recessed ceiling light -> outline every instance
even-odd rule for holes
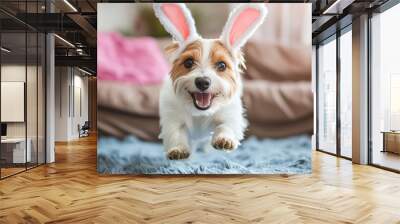
[[[356,0],[335,0],[327,9],[326,8],[322,14],[324,15],[329,14],[342,14],[344,9],[354,2]]]
[[[73,11],[78,12],[78,11],[68,0],[64,0],[65,4],[67,4]]]
[[[90,76],[94,75],[93,74],[89,72],[78,67],[78,71],[79,70],[84,73]]]
[[[7,53],[10,53],[12,51],[4,47],[1,47],[1,51],[3,51]]]
[[[56,34],[53,35],[65,43],[73,48],[75,48],[75,45],[74,45],[70,42],[60,36]]]

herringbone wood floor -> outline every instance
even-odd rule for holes
[[[348,161],[318,152],[313,152],[313,174],[309,175],[287,176],[283,175],[267,176],[138,176],[99,176],[96,172],[96,139],[92,137],[67,144],[57,144],[56,151],[57,163],[40,167],[7,179],[0,181],[0,223],[165,223],[374,223],[400,223],[400,175],[375,168],[366,166],[353,165]]]

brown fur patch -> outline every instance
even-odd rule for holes
[[[231,90],[229,94],[232,95],[236,89],[237,85],[236,76],[234,72],[234,65],[230,51],[219,41],[215,41],[212,46],[210,52],[211,63],[212,65],[215,69],[218,75],[228,81],[231,85]],[[218,71],[215,67],[216,64],[221,61],[226,64],[226,69],[223,71]]]
[[[235,148],[235,144],[231,139],[222,137],[218,137],[220,138],[216,138],[212,143],[213,147],[216,149],[222,150],[226,150],[229,151],[234,149]]]
[[[171,75],[171,79],[174,81],[180,77],[185,75],[189,73],[194,68],[190,69],[185,68],[183,64],[186,59],[191,58],[195,61],[195,64],[199,62],[201,58],[202,52],[202,45],[200,41],[195,41],[187,46],[182,52],[178,58],[172,63]],[[196,65],[192,66],[195,67]]]
[[[165,53],[168,55],[172,54],[175,51],[179,48],[179,44],[177,42],[173,42],[169,44],[164,48]]]

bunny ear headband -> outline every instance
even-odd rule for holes
[[[250,4],[241,4],[232,11],[224,28],[220,37],[220,40],[224,43],[226,47],[232,51],[240,49],[263,22],[267,14],[267,9],[263,3],[254,3]],[[155,14],[159,19],[161,23],[164,27],[178,43],[181,49],[189,43],[201,38],[198,34],[195,27],[195,23],[189,9],[182,3],[155,3],[154,8]]]

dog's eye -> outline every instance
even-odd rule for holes
[[[224,71],[226,69],[226,65],[225,62],[221,61],[220,61],[216,63],[216,67],[218,71]]]
[[[185,60],[184,63],[183,62],[185,68],[190,69],[193,67],[194,63],[193,59],[191,58],[189,58]]]

